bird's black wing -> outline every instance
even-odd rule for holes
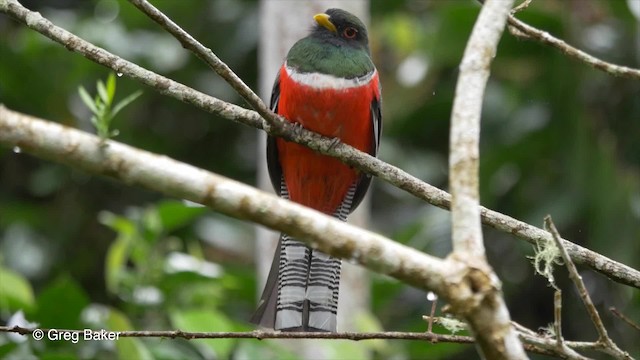
[[[370,108],[372,127],[372,142],[374,145],[369,154],[377,158],[377,155],[380,143],[380,139],[382,128],[382,120],[381,97],[375,97],[371,103]],[[362,173],[356,188],[350,212],[352,212],[356,209],[363,199],[370,185],[373,176],[365,173]]]
[[[268,171],[272,185],[277,194],[281,195],[282,168],[279,159],[276,141],[276,137],[268,135],[267,140],[267,147],[266,151]],[[273,112],[278,113],[278,104],[280,97],[280,72],[278,72],[273,87],[270,102],[270,108]]]

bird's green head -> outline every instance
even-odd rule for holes
[[[316,23],[308,36],[298,41],[290,50],[287,57],[287,65],[301,72],[317,72],[345,78],[353,78],[362,76],[374,70],[368,45],[368,35],[364,24],[355,15],[340,9],[329,9],[324,13],[315,15],[314,19]]]
[[[353,14],[341,9],[332,8],[323,13],[318,14],[313,17],[316,23],[312,31],[311,36],[320,39],[338,46],[346,46],[366,50],[369,54],[368,37],[367,30],[363,22]]]

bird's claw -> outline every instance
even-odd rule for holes
[[[293,122],[292,125],[292,134],[293,132],[294,136],[299,137],[302,135],[302,131],[304,128],[301,124],[297,122]]]
[[[328,149],[329,151],[333,149],[341,143],[341,140],[339,138],[335,137],[336,138],[332,138],[330,143],[328,147]]]

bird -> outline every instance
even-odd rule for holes
[[[270,104],[270,109],[295,125],[349,145],[377,157],[382,126],[381,87],[378,72],[371,58],[367,29],[360,19],[345,10],[332,8],[314,16],[315,22],[309,34],[295,43],[289,51],[283,64],[280,68],[273,87]],[[341,260],[313,249],[282,232],[278,243],[269,275],[257,309],[250,321],[262,327],[281,331],[336,332]],[[350,213],[359,206],[371,182],[371,176],[347,165],[335,158],[320,154],[304,146],[268,135],[266,152],[269,176],[275,190],[279,196],[345,221]]]

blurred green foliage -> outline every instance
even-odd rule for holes
[[[255,305],[256,282],[253,267],[252,226],[146,190],[95,177],[0,147],[0,322],[6,323],[21,310],[28,321],[42,327],[129,330],[241,331],[253,328],[246,322]],[[547,47],[505,34],[495,60],[483,110],[481,161],[481,193],[483,205],[540,227],[544,214],[551,214],[563,237],[636,268],[640,268],[640,147],[640,82],[611,77]],[[459,61],[479,7],[473,0],[372,1],[370,30],[374,59],[380,71],[384,90],[384,130],[381,158],[439,187],[446,188],[449,120]],[[117,115],[118,141],[171,157],[253,185],[256,166],[256,131],[216,117],[145,88],[145,95]],[[0,16],[0,102],[13,109],[95,133],[91,115],[78,93],[78,86],[91,87],[110,72],[4,16]],[[125,0],[22,0],[23,5],[40,12],[56,24],[127,59],[224,100],[244,104],[229,86]],[[234,340],[177,340],[133,338],[112,342],[41,342],[0,333],[0,357],[11,359],[120,358],[124,359],[297,358],[272,341]],[[537,0],[518,17],[608,61],[640,68],[640,27],[629,8],[632,1],[587,0],[583,1]],[[252,88],[256,87],[259,8],[255,1],[160,1],[156,5],[229,64]],[[504,292],[514,320],[533,329],[544,327],[553,320],[553,293],[542,277],[533,275],[531,246],[506,234],[486,229],[485,237],[491,263],[504,283]],[[373,189],[373,223],[376,231],[431,254],[442,256],[450,251],[449,213],[429,206],[378,180]],[[382,276],[373,276],[372,315],[361,320],[362,330],[426,331],[422,316],[430,309],[424,293]],[[640,356],[637,333],[608,313],[613,306],[634,320],[640,319],[640,292],[612,282],[588,269],[579,269],[614,340],[633,355]],[[465,359],[476,357],[473,346],[402,341],[334,342],[335,358],[396,358]],[[554,275],[564,291],[564,335],[571,340],[595,340],[595,334],[562,268]],[[143,88],[124,76],[117,80],[119,94],[130,94]]]

